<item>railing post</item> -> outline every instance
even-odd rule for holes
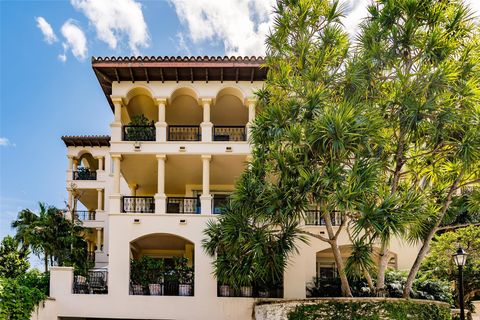
[[[203,175],[203,179],[202,194],[200,198],[201,202],[201,214],[212,214],[212,197],[210,193],[210,167],[211,155],[202,155]]]
[[[165,120],[165,111],[167,99],[162,97],[156,97],[155,100],[158,106],[158,122],[155,123],[156,131],[156,141],[159,142],[166,142],[167,140],[167,124]]]

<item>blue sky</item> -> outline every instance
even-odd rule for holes
[[[9,225],[20,210],[26,207],[36,211],[38,200],[61,208],[66,198],[65,173],[67,163],[65,146],[59,138],[63,135],[108,134],[112,113],[91,68],[90,56],[165,55],[264,55],[264,37],[272,23],[271,8],[275,0],[175,0],[155,1],[119,0],[10,1],[0,0],[0,228],[0,238],[11,232]],[[347,16],[344,21],[347,30],[353,34],[360,19],[366,15],[366,0],[346,0]],[[480,11],[480,0],[468,0],[475,10]]]

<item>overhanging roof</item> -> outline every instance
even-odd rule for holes
[[[112,82],[131,81],[163,81],[188,81],[192,82],[199,81],[237,81],[263,81],[266,79],[267,69],[261,66],[265,63],[264,57],[207,57],[150,57],[92,57],[92,67],[105,95],[113,111],[114,108],[110,96],[112,92]]]
[[[75,147],[79,146],[86,147],[95,147],[110,146],[110,136],[106,135],[101,135],[97,136],[62,136],[61,138],[64,142],[67,147],[71,147],[71,146]]]

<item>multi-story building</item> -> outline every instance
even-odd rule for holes
[[[51,298],[37,316],[47,319],[112,319],[251,319],[255,297],[224,297],[212,273],[212,258],[205,253],[201,245],[207,222],[218,217],[219,208],[234,188],[235,181],[243,171],[250,155],[249,128],[255,116],[255,91],[262,87],[267,72],[261,58],[219,58],[213,57],[167,58],[93,58],[92,66],[112,112],[111,136],[63,136],[68,158],[67,183],[70,209],[77,203],[77,217],[84,222],[90,259],[94,260],[95,268],[88,276],[75,275],[72,268],[56,267],[51,268]],[[300,252],[291,258],[284,276],[283,291],[277,294],[285,298],[306,298],[306,284],[316,275],[327,277],[335,275],[335,264],[328,244],[312,238],[309,244],[300,244]],[[176,283],[165,284],[156,295],[147,287],[140,289],[134,287],[130,272],[130,261],[147,255],[163,261],[170,266],[174,257],[184,257],[194,272],[190,290],[184,291],[172,287]],[[408,269],[416,251],[396,240],[391,245],[390,266]],[[323,232],[322,220],[316,211],[307,212],[305,227],[314,232]],[[339,239],[344,256],[349,255],[349,240],[345,233]]]

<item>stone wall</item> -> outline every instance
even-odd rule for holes
[[[402,320],[408,318],[422,320],[446,320],[451,319],[450,306],[446,303],[434,301],[409,299],[410,300],[386,298],[318,298],[314,299],[262,301],[256,303],[254,312],[256,320],[295,320],[300,319],[304,320],[313,319],[332,320],[355,319],[369,319]]]

